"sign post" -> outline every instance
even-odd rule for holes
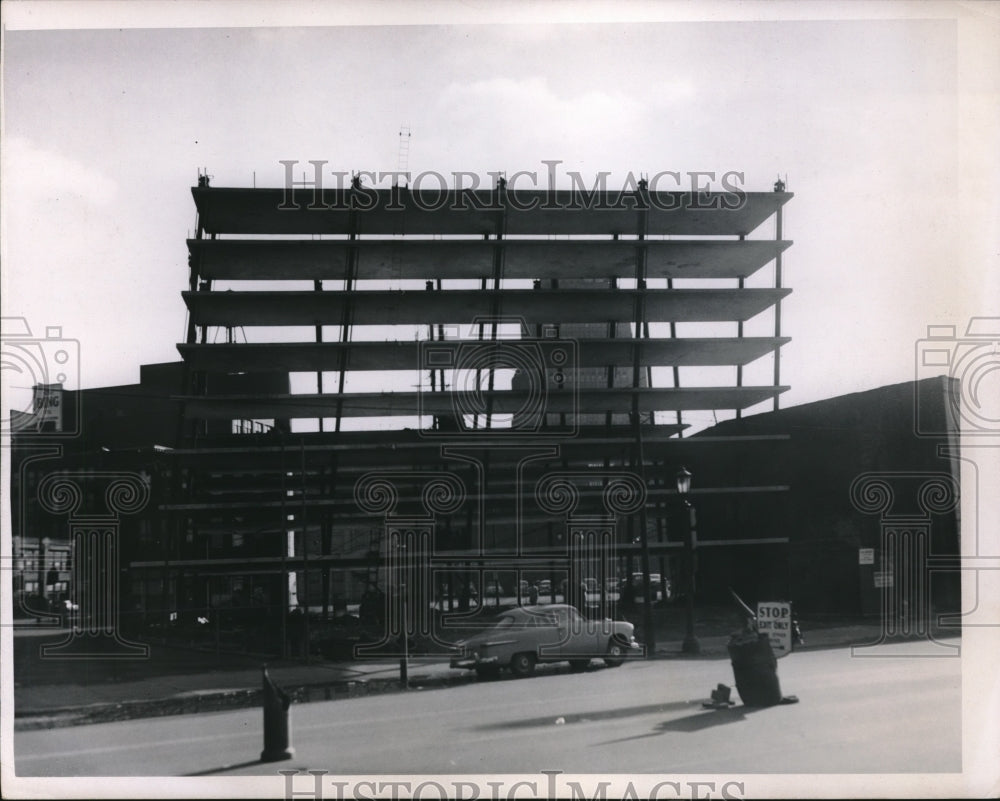
[[[782,601],[762,601],[757,604],[757,627],[759,632],[767,634],[775,656],[779,658],[791,652],[792,648],[792,622],[791,603]]]

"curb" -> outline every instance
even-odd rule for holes
[[[262,689],[242,689],[186,693],[166,698],[94,704],[80,707],[65,707],[38,711],[28,710],[15,712],[14,731],[25,731],[66,727],[144,718],[222,711],[261,706]],[[294,685],[283,688],[296,704],[334,700],[394,692],[404,692],[398,679],[377,678],[373,679],[349,679],[323,683]],[[440,687],[469,682],[475,676],[410,677],[410,691]]]

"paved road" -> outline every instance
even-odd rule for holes
[[[322,769],[338,774],[407,774],[521,773],[558,770],[570,773],[743,773],[766,772],[831,773],[961,772],[961,659],[852,658],[850,649],[795,653],[778,664],[782,690],[800,696],[800,704],[753,710],[738,706],[724,711],[703,710],[700,702],[718,682],[733,684],[729,663],[716,660],[663,660],[628,663],[616,670],[595,666],[584,674],[550,670],[524,680],[509,679],[440,689],[295,706],[292,710],[294,760],[266,765],[257,762],[262,745],[260,709],[16,733],[15,744],[17,774],[57,776],[214,775],[274,775],[277,769]]]

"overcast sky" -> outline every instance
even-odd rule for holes
[[[909,379],[914,376],[914,346],[930,324],[964,326],[971,315],[999,315],[996,190],[998,125],[997,6],[922,5],[712,6],[622,4],[618,17],[643,11],[645,21],[544,24],[525,20],[525,5],[487,11],[456,4],[405,19],[442,24],[227,27],[258,22],[238,4],[199,4],[201,16],[87,18],[88,29],[52,30],[53,16],[24,18],[22,3],[4,4],[3,315],[25,317],[37,336],[53,325],[80,342],[80,385],[90,387],[135,382],[142,363],[176,360],[185,329],[186,241],[196,222],[190,190],[203,166],[220,186],[281,186],[285,159],[326,159],[330,170],[394,170],[401,123],[411,128],[410,171],[545,171],[542,160],[558,160],[590,181],[604,170],[615,188],[629,171],[740,171],[747,191],[769,191],[779,172],[796,197],[786,206],[784,276],[793,293],[783,306],[783,333],[793,338],[782,355],[783,407]],[[305,18],[271,15],[278,22],[319,21],[316,12]],[[55,22],[74,25],[66,12]]]

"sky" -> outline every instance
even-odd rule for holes
[[[903,381],[929,372],[914,365],[915,347],[930,325],[955,325],[960,339],[971,316],[999,316],[997,202],[1000,79],[996,4],[618,4],[611,13],[596,5],[551,5],[558,12],[542,18],[536,4],[400,6],[360,6],[324,17],[312,4],[304,15],[252,13],[259,5],[222,3],[146,7],[147,16],[92,3],[102,13],[73,16],[75,6],[6,2],[3,53],[2,309],[4,317],[23,317],[39,339],[53,326],[79,345],[79,367],[71,369],[66,386],[97,387],[136,382],[141,364],[176,360],[185,329],[186,245],[196,223],[190,188],[205,168],[216,186],[282,186],[285,160],[328,160],[327,170],[395,170],[401,124],[410,127],[410,172],[496,171],[546,171],[543,161],[557,159],[561,186],[572,169],[590,183],[602,171],[615,188],[629,172],[741,171],[747,191],[768,191],[779,174],[795,196],[785,208],[784,284],[794,290],[782,307],[782,333],[793,338],[781,356],[782,407]],[[747,327],[766,335],[771,320],[762,317]]]

